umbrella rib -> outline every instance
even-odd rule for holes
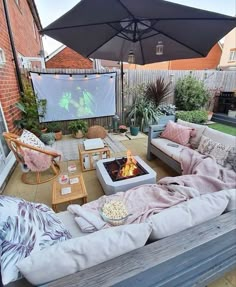
[[[180,42],[182,41],[177,40],[171,36],[161,31],[156,29],[155,27],[151,27],[153,30],[163,35],[176,42],[191,50],[195,52],[203,57],[205,56],[205,55],[198,51],[193,48],[192,48],[184,43]],[[150,27],[150,26],[144,23],[141,23],[144,25],[148,27]]]
[[[130,11],[121,1],[122,0],[118,0],[116,1],[120,3],[120,4],[132,18],[136,18],[134,16]]]

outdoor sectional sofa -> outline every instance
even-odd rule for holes
[[[165,130],[166,124],[160,124],[156,125],[149,125],[148,143],[147,154],[147,159],[150,160],[155,156],[164,162],[173,169],[179,174],[182,174],[181,159],[180,155],[181,151],[185,146],[184,146],[169,139],[160,137],[161,133]],[[178,119],[177,123],[182,125],[195,129],[197,135],[192,139],[194,139],[193,143],[193,147],[196,151],[198,147],[201,140],[202,136],[209,138],[213,141],[218,143],[236,148],[236,137],[210,128],[204,125],[200,125],[189,123]],[[172,144],[177,146],[171,146]]]
[[[77,286],[90,287],[94,286],[99,287],[114,286],[127,287],[133,286],[137,287],[156,286],[163,286],[167,287],[176,286],[203,286],[224,275],[225,271],[230,271],[236,267],[236,256],[235,252],[236,244],[235,240],[236,236],[236,221],[235,223],[236,209],[222,215],[214,219],[173,235],[146,245],[140,248],[108,261],[87,269],[43,285],[49,287],[68,287]],[[78,229],[67,211],[58,214],[75,237],[79,235]],[[22,279],[6,285],[9,287],[25,287],[32,286],[28,281]]]

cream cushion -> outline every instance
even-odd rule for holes
[[[150,236],[150,240],[154,241],[171,235],[206,221],[216,217],[222,214],[225,210],[229,202],[228,196],[224,193],[220,192],[216,192],[211,194],[205,194],[194,198],[170,208],[164,210],[159,213],[152,216],[149,219],[152,223],[153,230]]]
[[[32,145],[32,146],[43,149],[45,148],[45,144],[36,136],[31,132],[27,130],[24,129],[23,132],[19,138],[20,141],[26,144]]]
[[[101,230],[83,237],[75,238],[68,240],[66,244],[56,244],[50,248],[46,248],[39,252],[35,252],[18,263],[17,266],[26,279],[32,284],[37,285],[43,284],[74,273],[98,264],[124,254],[140,247],[144,246],[151,232],[151,225],[147,223],[143,223],[139,224],[125,225]]]
[[[236,209],[236,189],[229,189],[220,191],[222,193],[226,194],[226,195],[229,200],[226,210],[227,211],[231,211]]]
[[[211,128],[208,127],[204,130],[203,134],[204,136],[209,138],[214,141],[218,143],[220,143],[227,146],[235,147],[236,145],[236,137],[228,134],[222,133],[224,132],[217,131]]]
[[[62,212],[57,213],[57,217],[59,217],[59,218],[63,223],[69,231],[72,236],[72,238],[84,236],[89,234],[81,231],[78,225],[75,220],[75,216],[68,211],[64,211]]]
[[[199,142],[200,144],[201,137],[203,133],[207,127],[208,126],[197,124],[196,124],[181,120],[182,119],[178,119],[177,122],[177,123],[182,125],[185,126],[195,129],[196,133],[196,135],[195,136],[190,138],[190,143],[193,148],[198,148]]]
[[[156,138],[151,140],[151,144],[153,145],[172,158],[178,162],[180,162],[180,154],[181,150],[185,147],[186,148],[185,146],[175,143],[173,141],[163,138]],[[176,144],[177,146],[178,147],[174,147],[167,145],[169,144]]]

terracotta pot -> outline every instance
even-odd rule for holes
[[[43,128],[45,129],[41,129],[42,134],[43,133],[46,133],[47,132],[47,128]]]
[[[76,132],[78,133],[74,133],[73,136],[73,137],[78,138],[83,138],[84,135],[80,129],[79,131]]]
[[[61,140],[62,138],[62,131],[58,132],[53,133],[55,134],[55,139],[57,140]]]
[[[208,121],[211,121],[213,114],[213,112],[208,111]]]

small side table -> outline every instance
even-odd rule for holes
[[[96,168],[96,162],[101,159],[105,159],[110,158],[110,149],[107,147],[102,148],[98,149],[89,150],[85,150],[83,144],[79,144],[78,149],[79,147],[79,153],[81,168],[82,171],[86,171],[93,170]]]
[[[83,203],[87,203],[87,193],[82,174],[76,174],[78,175],[73,175],[69,176],[69,179],[76,178],[80,179],[78,183],[70,184],[71,183],[65,184],[59,184],[58,179],[54,180],[53,184],[52,193],[52,207],[55,212],[57,211],[57,205],[61,203],[65,203],[67,202],[71,203],[73,200],[82,199],[83,199]],[[71,192],[67,194],[62,195],[61,193],[61,189],[66,187],[70,187],[71,188]]]

